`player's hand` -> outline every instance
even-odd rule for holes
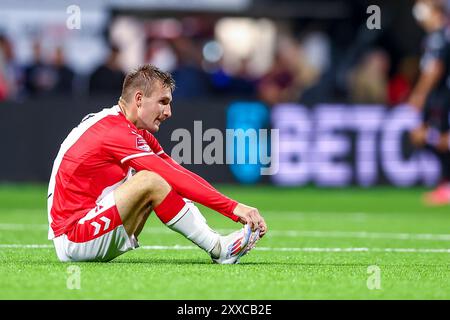
[[[409,105],[415,110],[418,112],[421,112],[424,106],[426,98],[425,96],[417,93],[411,95],[408,101],[408,105]]]
[[[420,148],[424,146],[426,142],[427,131],[426,127],[422,126],[420,127],[419,127],[410,132],[410,138],[413,145]]]
[[[446,152],[449,150],[450,138],[449,133],[445,133],[440,135],[437,145],[437,149],[441,152]]]
[[[267,231],[267,226],[265,221],[263,217],[259,213],[258,209],[239,203],[236,207],[233,212],[235,215],[239,217],[239,221],[243,224],[249,224],[253,231],[259,228],[261,238]]]

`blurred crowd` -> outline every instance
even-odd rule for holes
[[[0,101],[5,100],[12,100],[21,101],[38,97],[57,95],[70,96],[77,94],[91,94],[116,92],[121,90],[124,74],[118,62],[119,49],[111,47],[110,53],[105,62],[97,67],[88,78],[84,76],[77,74],[66,62],[64,51],[64,47],[56,47],[50,55],[44,55],[40,42],[36,41],[31,44],[32,48],[32,58],[29,64],[23,65],[19,65],[15,59],[12,41],[3,35],[0,35]]]
[[[298,102],[308,104],[323,102],[343,101],[354,103],[381,104],[392,106],[405,102],[418,75],[419,58],[413,55],[403,57],[393,65],[389,51],[379,47],[368,48],[351,64],[345,70],[344,84],[336,79],[336,68],[332,68],[343,58],[333,54],[333,43],[325,32],[313,31],[300,36],[277,33],[271,64],[262,74],[251,72],[249,59],[242,58],[231,73],[226,67],[222,56],[212,61],[205,59],[205,40],[186,36],[159,39],[150,36],[146,42],[143,55],[144,63],[151,63],[173,74],[177,84],[177,88],[174,94],[176,98],[186,98],[205,97],[222,95],[258,99],[269,105],[285,102]],[[33,58],[27,65],[19,65],[15,58],[13,40],[0,34],[0,101],[9,100],[23,101],[38,96],[63,95],[67,96],[104,94],[117,95],[120,91],[126,70],[121,63],[121,50],[118,46],[110,45],[110,51],[105,60],[88,75],[81,75],[72,69],[66,61],[63,46],[57,47],[52,52],[44,54],[39,41],[31,43]],[[215,43],[208,50],[214,50]]]

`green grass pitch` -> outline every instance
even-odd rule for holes
[[[421,204],[421,194],[425,189],[403,189],[385,188],[363,189],[354,188],[344,189],[293,188],[221,186],[220,190],[239,201],[258,207],[269,225],[269,234],[259,242],[257,247],[237,265],[213,265],[206,254],[181,236],[169,230],[152,214],[139,239],[141,248],[125,254],[109,263],[75,263],[65,264],[58,262],[51,242],[47,240],[46,185],[0,185],[0,299],[7,299],[424,299],[450,299],[450,207],[428,208]],[[208,208],[200,207],[210,225],[224,233],[240,226]],[[68,289],[69,267],[74,265],[80,268],[80,289]]]

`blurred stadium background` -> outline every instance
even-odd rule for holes
[[[309,184],[333,186],[390,184],[396,186],[432,185],[437,183],[440,167],[432,155],[412,149],[406,140],[406,132],[417,124],[416,115],[403,106],[417,77],[424,34],[412,16],[413,1],[258,1],[244,0],[222,1],[79,1],[74,8],[70,1],[41,1],[38,6],[27,1],[2,1],[0,18],[0,140],[9,156],[1,159],[0,181],[47,181],[59,143],[84,114],[115,104],[119,96],[124,73],[142,63],[151,63],[174,74],[177,84],[174,96],[174,116],[157,136],[168,151],[174,144],[170,135],[176,127],[193,131],[193,120],[203,120],[203,131],[209,128],[276,128],[280,130],[279,145],[279,173],[270,177],[260,176],[258,165],[193,165],[189,167],[215,182],[268,183],[297,186]],[[381,29],[367,29],[368,6],[375,4],[381,8]]]
[[[439,183],[441,169],[435,156],[429,152],[412,148],[407,133],[418,124],[419,116],[405,104],[418,76],[424,31],[419,27],[412,14],[413,1],[317,0],[294,1],[284,0],[165,0],[44,1],[4,0],[0,4],[0,178],[1,253],[16,264],[2,264],[4,297],[89,297],[124,297],[94,290],[87,295],[58,295],[50,289],[40,296],[38,287],[28,286],[29,296],[18,286],[20,279],[13,269],[31,270],[27,279],[41,272],[23,261],[57,261],[46,237],[45,189],[59,145],[71,129],[88,113],[117,104],[125,72],[143,63],[150,63],[173,73],[177,86],[174,94],[173,115],[156,135],[167,153],[177,142],[170,136],[175,129],[182,128],[194,133],[194,121],[202,121],[202,133],[209,128],[279,129],[279,140],[272,141],[269,149],[279,151],[278,171],[273,175],[261,176],[260,171],[266,164],[184,164],[189,168],[237,198],[259,207],[275,230],[272,238],[268,235],[265,246],[379,248],[363,258],[344,253],[334,260],[324,250],[322,254],[290,252],[255,255],[255,264],[272,259],[274,266],[266,265],[267,278],[279,279],[266,288],[252,287],[248,290],[256,298],[399,298],[448,298],[448,266],[443,254],[448,256],[448,207],[433,209],[425,208],[420,201],[421,192]],[[391,291],[371,296],[365,285],[367,264],[384,264]],[[191,298],[227,298],[231,291],[210,292],[208,269],[202,269],[208,276],[194,283],[185,283],[180,295]],[[381,29],[368,29],[369,5],[381,7]],[[173,235],[163,241],[150,232],[143,237],[146,244],[187,244]],[[306,291],[295,291],[291,286],[292,277],[280,277],[290,267],[289,274],[295,277],[316,277],[317,282],[299,281]],[[18,251],[18,244],[44,244],[42,257]],[[178,298],[170,283],[158,289],[157,298]],[[132,278],[136,286],[126,291],[134,298],[147,297],[137,281]],[[198,259],[198,252],[190,256],[173,252],[172,260],[179,263],[183,258]],[[224,229],[231,226],[208,212],[214,224]],[[426,269],[421,275],[423,287],[416,283],[414,291],[410,289],[418,274]],[[406,256],[396,256],[391,247],[404,248]],[[247,143],[244,152],[258,151]],[[351,285],[360,282],[364,288],[356,290]],[[295,231],[283,239],[283,230]],[[314,287],[326,277],[326,286]],[[393,283],[401,278],[402,285],[398,287]],[[244,293],[234,298],[249,298]],[[131,258],[143,257],[130,252]],[[244,276],[251,282],[251,273]]]

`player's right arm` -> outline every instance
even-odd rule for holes
[[[248,206],[239,202],[233,211],[233,214],[239,217],[239,221],[243,224],[249,224],[254,229],[258,227],[261,229],[261,237],[267,232],[267,226],[264,219],[256,208]],[[216,190],[211,184],[204,179],[198,175],[190,171],[179,164],[168,155],[164,152],[160,157],[172,166],[177,169],[182,171],[190,176],[206,187],[211,189]]]
[[[420,112],[423,108],[428,96],[442,78],[444,76],[446,60],[449,54],[450,47],[445,34],[441,33],[434,33],[429,35],[425,42],[425,52],[421,59],[420,66],[421,67],[419,80],[413,90],[408,102],[412,106]]]
[[[259,227],[261,231],[260,235],[262,238],[267,231],[267,225],[264,219],[256,208],[248,206],[242,203],[238,203],[233,212],[237,216],[239,217],[239,221],[243,224],[249,224],[253,230]]]
[[[162,147],[157,140],[152,134],[145,130],[143,130],[142,133],[143,138],[145,139],[153,152],[174,167],[190,175],[201,183],[213,189],[215,188],[207,181],[198,175],[185,168],[177,162],[166,153],[164,151]]]
[[[150,133],[144,130],[143,135],[144,139],[146,140],[152,150],[162,159],[176,169],[181,171],[188,175],[192,178],[196,180],[205,187],[210,189],[214,191],[217,191],[210,183],[198,175],[185,168],[168,155],[163,149],[155,137]],[[238,203],[234,209],[233,214],[240,218],[237,220],[243,224],[249,224],[254,228],[259,227],[261,230],[261,237],[265,234],[267,230],[267,226],[263,218],[259,213],[258,209],[251,207],[241,203]]]
[[[409,100],[409,104],[419,111],[423,109],[426,100],[428,96],[442,77],[444,72],[444,63],[439,59],[433,59],[427,62],[422,71],[418,81],[414,88]]]
[[[264,232],[267,228],[263,219],[257,210],[239,203],[229,198],[222,194],[210,185],[205,184],[195,178],[184,171],[173,166],[154,153],[141,136],[131,129],[120,125],[111,130],[105,136],[103,140],[103,151],[125,166],[129,166],[138,171],[143,170],[148,170],[157,173],[163,178],[182,196],[191,200],[202,204],[228,217],[233,220],[243,223],[248,223],[254,229],[261,225]]]
[[[147,155],[149,156],[137,157],[129,160],[129,165],[137,170],[149,170],[157,173],[163,178],[182,196],[191,200],[202,204],[230,218],[235,221],[239,221],[243,224],[249,224],[254,231],[257,227],[261,229],[261,236],[266,233],[267,227],[264,220],[257,209],[237,202],[229,198],[222,194],[214,188],[207,185],[196,179],[184,171],[173,166],[156,155]]]

